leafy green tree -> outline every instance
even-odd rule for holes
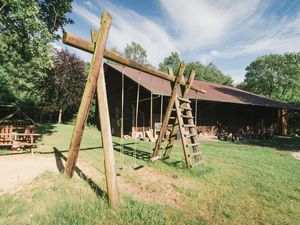
[[[246,73],[244,82],[239,87],[244,89],[255,93],[264,95],[268,97],[291,103],[300,103],[300,52],[296,53],[287,53],[282,55],[274,54],[267,55],[259,57],[250,64],[246,69],[247,73]]]
[[[33,99],[37,103],[41,98],[41,94],[37,88],[43,80],[48,70],[52,68],[52,53],[50,44],[57,36],[54,32],[70,21],[63,15],[71,10],[71,0],[64,0],[60,2],[57,0],[24,1],[16,0],[0,0],[0,69],[0,73],[11,85],[18,101],[25,102]],[[56,8],[65,5],[57,11]],[[54,10],[58,12],[55,15]],[[57,4],[55,8],[53,4]]]
[[[131,44],[127,44],[124,50],[124,55],[128,58],[136,62],[146,65],[148,64],[147,59],[147,54],[145,49],[139,44],[133,41],[132,40]]]
[[[66,50],[62,50],[60,51],[55,51],[54,60],[54,65],[53,69],[48,72],[45,78],[43,83],[40,88],[43,89],[44,93],[43,99],[44,104],[44,108],[49,112],[59,112],[59,122],[61,122],[62,113],[66,110],[76,111],[78,109],[81,99],[87,76],[86,73],[86,67],[85,62],[78,57],[74,54],[72,54]]]
[[[203,77],[202,80],[209,81],[209,82],[221,84],[226,85],[233,85],[233,81],[231,77],[222,73],[217,67],[215,64],[211,63],[206,66],[205,67],[203,74],[202,73]]]
[[[8,80],[6,80],[6,76],[5,78],[0,72],[0,105],[8,104],[13,102],[15,99],[15,94],[14,94],[10,84]]]
[[[162,61],[159,65],[159,70],[163,71],[164,72],[168,72],[168,68],[172,68],[174,75],[177,75],[178,70],[181,62],[182,63],[184,62],[181,60],[178,52],[171,52],[170,56],[164,58],[163,63]]]
[[[186,63],[185,77],[189,74],[191,70],[195,70],[196,74],[195,79],[200,80],[227,85],[232,85],[233,81],[231,77],[229,76],[224,75],[213,63],[208,64],[207,66],[202,64],[198,61],[194,61],[196,62]],[[184,63],[184,61],[180,59],[180,55],[176,52],[172,52],[171,55],[165,58],[162,63],[159,64],[159,69],[162,71],[166,72],[168,67],[171,67],[175,75],[177,74],[179,67],[180,63]]]

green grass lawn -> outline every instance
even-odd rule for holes
[[[138,186],[143,190],[153,194],[153,202],[144,201],[133,194],[121,193],[122,208],[116,212],[109,208],[105,197],[97,197],[88,184],[80,179],[67,179],[62,175],[58,175],[48,172],[37,178],[29,185],[17,193],[0,195],[0,224],[300,224],[300,163],[291,156],[290,151],[300,150],[300,138],[277,138],[265,141],[249,140],[238,143],[215,141],[202,141],[202,148],[205,164],[190,170],[186,170],[181,145],[177,143],[170,159],[152,163],[148,161],[155,143],[135,141],[112,138],[115,146],[116,165],[117,171],[125,181]],[[40,133],[44,134],[36,151],[53,157],[53,147],[58,148],[66,157],[73,126],[67,124],[57,125],[45,124],[40,126]],[[104,172],[100,133],[95,128],[86,128],[78,161],[87,163],[102,175]],[[150,170],[163,176],[174,178],[174,183],[164,187],[163,181],[151,182],[134,175]],[[158,194],[168,200],[170,193],[175,193],[180,197],[175,205],[169,204],[160,204],[155,200]],[[120,167],[125,168],[140,166],[145,166],[138,171],[127,173],[126,170],[119,170]],[[99,187],[105,191],[105,184],[103,180],[94,180]],[[183,178],[187,185],[179,183]]]

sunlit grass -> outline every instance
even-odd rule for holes
[[[152,193],[155,200],[155,191],[160,188],[159,184],[151,186],[144,184],[142,180],[135,178],[134,173],[130,176],[118,168],[142,166],[172,177],[184,178],[191,182],[191,185],[183,186],[175,182],[171,188],[182,196],[177,209],[172,206],[147,203],[121,192],[122,208],[119,212],[112,211],[108,206],[106,198],[98,198],[86,183],[78,179],[69,180],[53,174],[45,174],[33,182],[29,189],[24,190],[16,195],[5,195],[0,198],[0,208],[5,207],[0,213],[0,224],[24,224],[32,222],[34,224],[298,224],[300,220],[300,161],[295,160],[288,151],[289,147],[275,140],[272,147],[272,140],[268,141],[268,147],[264,147],[263,141],[252,143],[236,143],[217,141],[202,141],[201,147],[205,164],[190,170],[186,170],[180,143],[176,144],[170,159],[151,163],[147,160],[153,149],[154,143],[120,139],[115,137],[113,141],[115,146],[116,168],[128,181],[141,186]],[[94,128],[86,128],[82,143],[78,161],[89,164],[101,174],[104,174],[103,161],[100,133]],[[55,146],[66,156],[72,131],[72,125],[63,124],[58,126],[51,126],[51,135],[44,135],[36,152],[51,152]],[[290,150],[298,148],[297,139],[292,139]],[[97,179],[96,183],[105,190],[105,182]],[[33,206],[32,211],[25,205]],[[285,146],[281,151],[280,146]],[[54,156],[50,153],[49,158]],[[169,197],[167,193],[165,199]]]

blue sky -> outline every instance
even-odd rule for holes
[[[70,15],[75,23],[66,27],[67,31],[86,39],[90,40],[90,27],[98,30],[102,11],[107,10],[113,17],[107,48],[115,47],[122,51],[128,42],[135,41],[139,43],[146,49],[149,62],[156,68],[160,62],[173,51],[177,51],[186,62],[199,61],[205,64],[213,62],[226,74],[230,75],[236,83],[241,82],[244,77],[246,67],[257,57],[265,54],[291,52],[300,51],[300,0],[168,0],[150,0],[146,1],[138,0],[75,0],[73,4],[73,11]],[[87,61],[90,60],[90,54],[68,47],[70,51],[74,52]],[[55,42],[56,47],[67,47],[60,42]]]

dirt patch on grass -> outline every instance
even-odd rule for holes
[[[182,195],[183,189],[187,187],[191,187],[196,184],[190,180],[176,176],[172,176],[171,174],[163,173],[147,167],[143,167],[142,169],[136,170],[129,168],[124,169],[121,173],[122,175],[118,178],[120,190],[122,192],[124,192],[141,200],[150,203],[154,203],[174,206],[179,208],[181,204],[183,199]]]
[[[119,171],[121,175],[117,177],[120,194],[121,193],[128,195],[148,203],[153,203],[166,205],[170,205],[178,208],[183,201],[183,188],[190,188],[196,185],[193,181],[186,178],[175,176],[152,169],[148,167],[144,167],[138,170],[129,167]],[[0,156],[0,193],[16,192],[25,187],[36,177],[47,171],[59,173],[59,169],[57,165],[57,160],[54,155],[46,157],[37,155],[33,156],[29,155],[12,155],[8,156]],[[76,165],[85,175],[88,178],[99,184],[100,188],[105,190],[105,179],[104,174],[99,171],[96,168],[85,162],[80,162]],[[63,167],[65,165],[65,161],[61,161]],[[74,176],[78,178],[75,172]]]
[[[27,155],[10,155],[6,156],[0,156],[0,192],[15,192],[21,189],[24,184],[30,183],[33,179],[41,174],[47,170],[51,171],[58,172],[55,161],[55,157],[47,157]]]
[[[293,152],[292,155],[295,159],[300,160],[300,151],[296,152]]]

